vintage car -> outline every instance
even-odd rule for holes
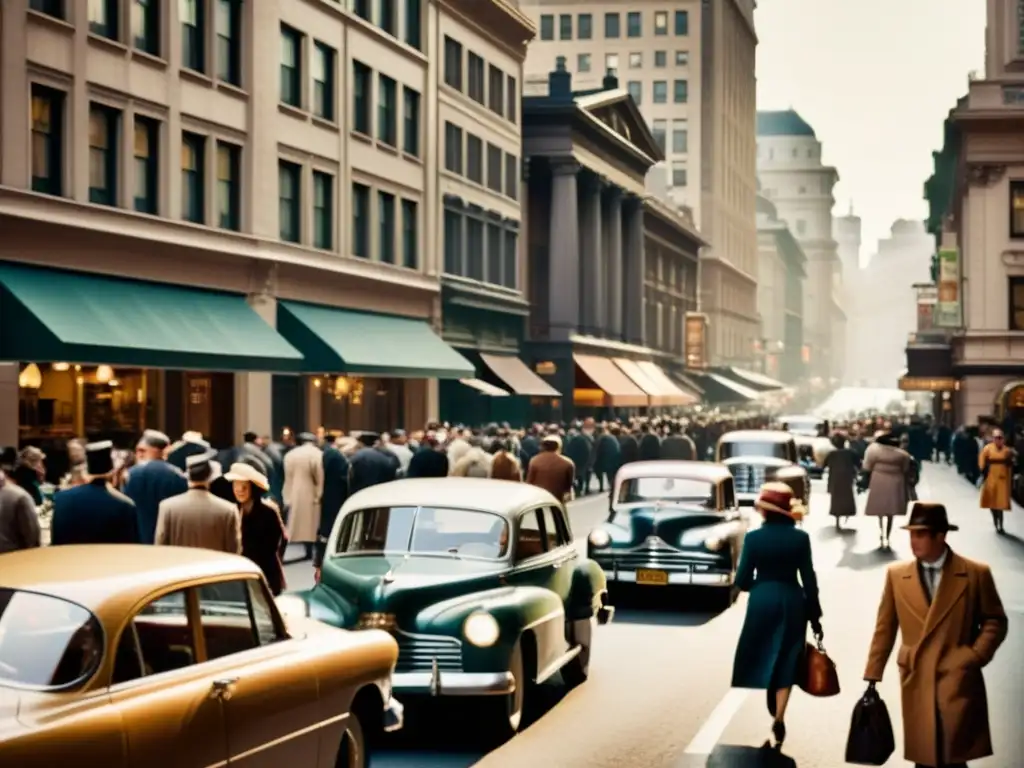
[[[794,437],[787,432],[772,430],[741,430],[726,433],[720,437],[716,447],[716,460],[726,466],[734,477],[736,495],[739,506],[752,506],[764,482],[775,481],[784,482],[792,488],[795,497],[802,500],[806,513],[810,512],[811,483],[807,470],[798,462],[798,451]]]
[[[825,459],[833,447],[828,437],[830,426],[828,420],[811,415],[779,416],[776,420],[780,430],[787,432],[793,436],[798,450],[799,464],[806,469],[810,478],[819,479],[823,477]]]
[[[614,610],[606,604],[606,578],[597,564],[578,555],[564,506],[546,491],[530,484],[477,478],[448,477],[399,480],[359,491],[344,503],[329,538],[319,583],[312,590],[281,596],[278,603],[335,626],[358,629],[381,628],[393,634],[400,647],[393,685],[397,695],[480,697],[480,710],[504,738],[518,730],[531,688],[561,671],[562,679],[572,687],[588,678],[594,618],[607,624]]]
[[[384,632],[351,633],[303,619],[286,625],[257,566],[248,559],[202,549],[136,545],[51,546],[1,555],[0,584],[0,765],[24,768],[84,765],[112,768],[238,765],[366,766],[368,741],[378,727],[390,731],[402,726],[402,706],[391,698],[391,672],[397,658],[397,643]]]
[[[602,567],[610,585],[633,584],[644,586],[682,585],[707,587],[716,590],[727,606],[735,600],[734,578],[748,522],[736,504],[733,476],[725,465],[702,462],[663,460],[628,463],[618,470],[613,487],[609,520],[591,532],[588,538],[588,556]]]

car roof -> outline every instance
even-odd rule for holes
[[[260,569],[248,558],[200,548],[126,544],[122,545],[62,545],[22,550],[2,555],[2,572],[0,587],[41,593],[64,599],[87,608],[107,627],[125,619],[125,612],[149,596],[165,587],[219,577],[260,575]]]
[[[738,430],[725,433],[719,439],[720,441],[731,442],[735,441],[768,442],[786,442],[790,441],[794,438],[789,432],[778,430]]]
[[[616,476],[616,481],[651,476],[660,477],[689,478],[713,482],[733,477],[725,464],[704,462],[679,460],[634,461],[621,467]]]
[[[541,504],[559,504],[554,496],[543,489],[527,483],[483,478],[457,477],[417,478],[405,479],[379,484],[359,491],[347,499],[341,510],[342,514],[357,509],[390,506],[412,506],[445,507],[478,510],[506,516],[514,515],[524,508]]]

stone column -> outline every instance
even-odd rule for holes
[[[645,263],[643,223],[643,202],[639,197],[631,196],[624,207],[624,267],[625,271],[623,304],[624,328],[626,341],[635,344],[644,344],[644,291]]]
[[[552,340],[567,340],[578,329],[580,304],[579,283],[580,258],[577,189],[577,174],[580,167],[573,162],[559,162],[551,165],[552,181],[549,232],[549,333]]]
[[[623,334],[623,271],[622,202],[621,189],[614,187],[609,187],[604,196],[603,215],[604,225],[603,233],[604,245],[603,252],[605,267],[602,272],[605,289],[603,293],[606,302],[605,321],[607,335],[615,339],[620,339]]]
[[[242,435],[247,431],[252,431],[262,435],[273,435],[272,404],[272,374],[265,372],[245,372],[235,374],[235,408],[234,427],[235,437],[240,443]],[[277,303],[274,297],[265,293],[260,293],[247,296],[247,302],[258,315],[272,327],[276,326]]]
[[[587,174],[580,189],[580,283],[581,329],[587,335],[601,336],[607,327],[605,320],[606,301],[603,291],[604,283],[603,274],[604,270],[602,224],[602,200],[601,195],[603,183],[597,175]]]

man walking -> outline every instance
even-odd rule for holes
[[[881,680],[899,630],[902,640],[897,656],[900,679],[904,730],[905,758],[921,768],[965,768],[966,762],[992,755],[983,670],[1007,635],[1007,618],[989,567],[954,553],[946,542],[946,534],[959,528],[949,523],[946,509],[942,504],[918,501],[913,504],[908,525],[914,560],[893,565],[888,570],[864,678],[873,683]]]
[[[241,535],[240,516],[236,506],[214,495],[210,490],[210,483],[214,476],[212,460],[216,453],[211,450],[207,454],[189,456],[186,461],[189,488],[185,493],[166,499],[160,503],[154,543],[164,545],[203,548],[234,554],[241,554]]]
[[[565,503],[572,500],[575,483],[575,467],[572,461],[561,454],[561,438],[556,435],[550,435],[541,440],[541,452],[529,463],[526,482],[546,490],[556,498]]]
[[[135,504],[137,509],[140,543],[153,544],[154,540],[160,504],[165,500],[183,493],[188,489],[188,483],[183,472],[163,459],[170,444],[169,436],[154,430],[146,430],[138,444],[135,454],[142,459],[130,472],[124,492]]]

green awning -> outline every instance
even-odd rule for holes
[[[242,295],[84,273],[0,262],[0,359],[8,361],[51,361],[189,370],[291,372],[302,371],[302,355],[253,310]]]
[[[277,327],[280,333],[306,356],[306,372],[340,373],[398,378],[426,378],[459,379],[476,377],[474,366],[436,335],[425,321],[395,316],[345,310],[319,305],[285,301],[278,303]]]

